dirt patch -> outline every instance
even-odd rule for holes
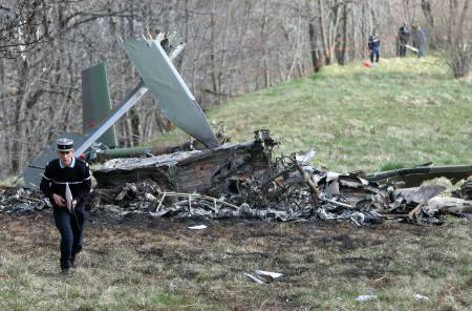
[[[299,309],[309,301],[321,301],[326,298],[323,293],[328,288],[339,288],[341,297],[345,289],[357,283],[383,290],[387,290],[403,280],[405,276],[419,273],[428,280],[439,278],[455,269],[453,258],[445,255],[450,244],[440,242],[448,236],[448,228],[427,226],[396,225],[359,228],[345,223],[336,225],[311,223],[266,223],[261,221],[239,220],[222,220],[210,222],[198,222],[194,220],[170,220],[137,215],[127,218],[118,218],[113,215],[91,214],[86,225],[84,253],[80,262],[84,270],[105,275],[108,283],[117,286],[129,286],[130,290],[149,284],[160,284],[170,291],[186,297],[198,297],[211,305],[229,305],[229,309],[242,310],[262,308],[286,310]],[[59,260],[59,237],[50,212],[40,212],[24,216],[0,214],[0,254],[8,254],[21,258],[22,266],[31,266],[40,278],[55,278],[55,268],[47,268]],[[267,286],[259,286],[243,275],[257,269],[280,272],[285,275],[281,281],[267,281]],[[190,230],[189,226],[204,223],[209,227],[200,231]],[[11,277],[4,271],[0,270],[0,279]],[[431,272],[423,271],[426,264]]]
[[[115,243],[123,239],[136,246],[140,254],[151,257],[165,257],[165,248],[155,246],[144,249],[138,246],[148,243],[170,238],[176,241],[182,240],[187,241],[193,240],[197,246],[210,246],[216,242],[221,241],[243,245],[247,243],[258,245],[264,250],[274,248],[298,249],[306,247],[336,252],[350,251],[382,245],[389,236],[401,235],[418,236],[428,236],[436,228],[431,226],[419,227],[413,227],[406,225],[399,225],[373,228],[369,227],[361,228],[346,224],[332,225],[319,225],[311,223],[294,223],[288,224],[266,223],[255,220],[222,220],[210,222],[197,222],[193,220],[180,220],[153,218],[143,214],[133,214],[129,217],[118,217],[114,214],[96,213],[89,216],[86,225],[86,236],[95,239],[106,239],[113,238]],[[50,211],[20,216],[14,215],[0,214],[1,230],[7,238],[3,246],[19,246],[22,242],[21,235],[27,235],[30,230],[34,230],[35,234],[31,236],[31,242],[42,247],[51,248],[56,246],[54,242],[57,235],[52,240],[52,234],[56,231]],[[262,252],[248,252],[239,254],[228,252],[232,256],[262,256]],[[200,231],[191,230],[187,227],[202,223],[208,225],[207,229]],[[363,261],[362,257],[350,257],[343,259],[345,263]],[[195,250],[188,255],[200,256],[199,252]],[[437,258],[440,254],[432,252],[431,257]]]

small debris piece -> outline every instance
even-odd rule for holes
[[[188,229],[197,230],[202,230],[207,228],[207,226],[205,225],[195,225],[197,226],[192,226],[188,227]]]
[[[246,276],[255,282],[259,284],[265,284],[264,282],[255,276],[247,273],[244,273],[245,277]]]
[[[406,202],[404,203],[409,204],[411,203],[416,204],[420,204],[425,202],[443,192],[447,188],[440,185],[429,185],[425,186],[411,188],[406,188],[398,189],[394,191],[394,195],[398,197],[402,197]]]
[[[254,272],[258,275],[262,276],[266,276],[272,278],[274,280],[283,277],[283,275],[282,273],[274,272],[259,270],[255,270]]]
[[[21,214],[27,214],[32,213],[36,211],[43,210],[49,208],[42,194],[38,191],[20,187],[0,186],[0,212],[4,213]]]
[[[430,299],[429,297],[419,294],[415,294],[415,296],[416,300],[420,300],[429,301]]]
[[[379,298],[376,296],[378,295],[361,295],[355,298],[356,301],[367,301]]]
[[[472,201],[458,198],[437,197],[433,197],[428,202],[428,206],[430,210],[435,211],[439,211],[455,213],[472,213]]]
[[[472,178],[470,177],[461,185],[460,189],[457,190],[452,193],[453,196],[456,197],[468,200],[472,200]]]

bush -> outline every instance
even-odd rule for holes
[[[455,78],[459,78],[467,76],[470,70],[470,65],[472,58],[472,50],[469,45],[462,45],[462,44],[458,46],[452,47],[449,53],[449,58],[447,62],[451,68],[453,72]]]

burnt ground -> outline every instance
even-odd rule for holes
[[[227,305],[228,309],[245,310],[257,308],[278,310],[334,307],[332,299],[342,297],[352,302],[356,296],[374,291],[385,294],[387,306],[391,303],[388,299],[396,287],[411,286],[417,291],[418,284],[411,280],[413,274],[421,284],[441,280],[458,269],[462,271],[471,261],[465,261],[462,253],[452,253],[450,243],[453,239],[461,242],[472,233],[470,226],[461,224],[440,227],[393,224],[359,227],[344,223],[267,223],[260,221],[238,220],[210,221],[157,219],[144,215],[136,215],[123,218],[109,214],[95,214],[88,218],[85,236],[85,250],[80,262],[83,270],[105,271],[119,268],[124,263],[139,280],[131,281],[127,279],[118,281],[123,287],[130,283],[157,282],[167,291],[183,296],[186,301],[198,297],[197,309],[220,309],[214,306]],[[34,261],[36,274],[48,276],[56,270],[50,269],[51,261],[58,261],[58,236],[50,212],[38,212],[23,216],[0,214],[0,254],[13,253],[27,261],[31,258],[42,258],[48,262]],[[243,276],[244,271],[250,273],[255,269],[274,271],[284,273],[284,278],[262,287]],[[445,304],[441,286],[424,288],[423,293],[432,296],[432,302]],[[207,229],[196,231],[187,228],[197,224],[207,224]],[[413,298],[397,306],[401,308],[415,303]],[[470,245],[463,248],[464,256],[470,253]],[[217,288],[217,292],[203,290],[209,286]],[[463,305],[469,306],[466,300]]]

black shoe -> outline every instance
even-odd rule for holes
[[[74,269],[72,268],[65,268],[61,269],[61,274],[66,275],[72,275],[74,271]]]
[[[78,260],[79,254],[80,253],[76,253],[72,255],[71,258],[71,266],[72,268],[76,268]]]
[[[76,265],[78,261],[79,253],[81,252],[82,248],[81,244],[76,246],[73,246],[71,257],[70,263],[71,261],[71,266],[74,268],[76,268]]]

